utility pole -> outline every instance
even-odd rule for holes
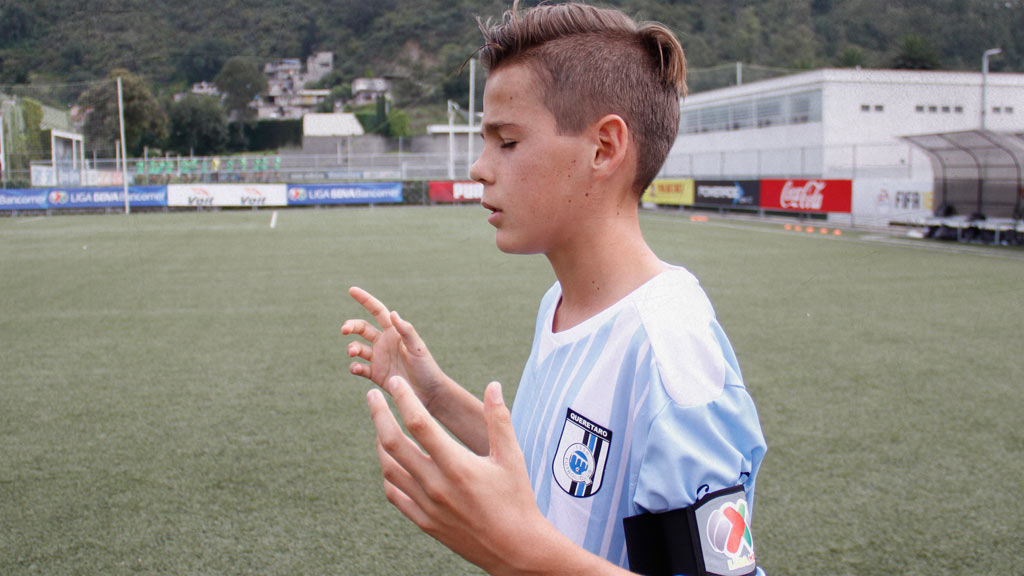
[[[467,178],[471,178],[469,173],[474,160],[474,137],[473,133],[475,110],[475,84],[476,58],[470,59],[469,92],[469,109],[467,138],[468,142],[467,163]]]
[[[995,48],[984,51],[982,61],[982,92],[981,115],[981,130],[987,130],[986,121],[988,110],[987,89],[989,66],[989,58],[1002,52],[1000,48]]]
[[[127,159],[125,137],[124,114],[122,86],[122,80],[119,76],[117,79],[117,90],[119,117],[120,133],[120,144],[121,160],[125,214],[130,214],[129,190],[128,179]]]

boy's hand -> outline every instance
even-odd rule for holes
[[[552,546],[572,545],[543,516],[537,507],[527,474],[523,453],[518,446],[499,383],[491,383],[485,392],[484,411],[490,450],[487,456],[478,456],[454,441],[430,415],[406,381],[399,376],[386,381],[386,389],[393,397],[410,436],[405,435],[379,390],[368,392],[368,402],[378,439],[377,445],[387,499],[424,531],[468,560],[493,574],[546,565],[550,568]]]
[[[424,343],[415,330],[412,324],[401,319],[397,312],[389,311],[386,306],[368,292],[353,286],[348,293],[378,322],[379,328],[362,319],[349,319],[342,324],[341,332],[345,335],[358,335],[366,341],[353,341],[348,344],[347,351],[349,357],[365,359],[369,364],[353,361],[349,368],[352,374],[366,378],[383,388],[389,377],[400,376],[412,383],[420,400],[428,406],[437,388],[445,377]]]

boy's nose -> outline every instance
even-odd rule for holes
[[[471,180],[484,184],[488,184],[491,180],[486,169],[484,162],[484,158],[485,154],[481,154],[473,163],[470,168],[470,176]]]

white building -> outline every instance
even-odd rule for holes
[[[376,102],[377,98],[382,96],[387,100],[391,100],[391,81],[385,78],[357,78],[352,81],[352,104],[357,106]]]
[[[779,178],[854,179],[854,215],[867,216],[866,203],[878,209],[880,186],[859,185],[872,180],[886,182],[881,188],[899,186],[924,189],[934,185],[933,165],[925,152],[900,137],[982,129],[983,84],[986,102],[985,129],[1001,132],[1024,132],[1024,74],[953,72],[887,70],[825,69],[694,94],[682,103],[679,135],[661,176],[703,179]]]

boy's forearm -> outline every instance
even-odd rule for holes
[[[483,402],[456,382],[445,375],[445,380],[435,387],[435,393],[426,404],[428,411],[468,448],[478,455],[486,455],[489,449],[486,426],[483,415]]]
[[[537,526],[538,530],[524,529],[516,551],[510,554],[508,563],[499,567],[492,567],[490,571],[493,575],[518,576],[574,576],[580,574],[587,574],[593,576],[629,576],[630,572],[586,550],[575,544],[551,525]]]

